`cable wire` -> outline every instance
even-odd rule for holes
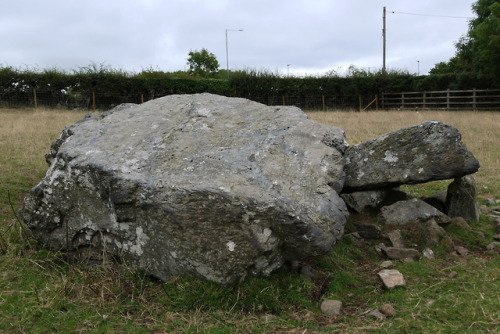
[[[388,11],[388,13],[397,14],[412,15],[419,16],[436,17],[447,18],[466,19],[474,19],[471,17],[454,16],[442,15],[424,14],[414,13],[404,12],[392,11]]]

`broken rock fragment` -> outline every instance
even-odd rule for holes
[[[378,274],[378,275],[381,280],[383,284],[387,289],[392,290],[397,287],[406,285],[403,275],[397,270],[393,269],[382,269]]]

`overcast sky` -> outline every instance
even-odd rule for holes
[[[0,21],[0,65],[21,68],[56,68],[70,71],[92,63],[103,64],[130,72],[137,72],[150,68],[166,71],[187,70],[186,60],[190,51],[205,48],[216,56],[222,69],[226,69],[226,29],[243,29],[244,31],[228,31],[229,69],[250,69],[301,75],[320,75],[330,70],[345,72],[350,64],[377,72],[382,66],[382,7],[387,6],[387,67],[417,73],[424,74],[438,62],[449,60],[455,53],[454,43],[468,31],[468,18],[473,16],[471,6],[475,1],[457,0],[210,0],[1,0]]]

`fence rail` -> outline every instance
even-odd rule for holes
[[[381,107],[384,109],[396,109],[400,110],[411,109],[433,109],[456,110],[500,110],[500,90],[485,90],[473,89],[471,90],[453,90],[435,91],[413,92],[389,93],[383,93],[381,97]]]
[[[321,96],[290,96],[286,95],[252,96],[247,96],[248,99],[268,105],[293,105],[305,110],[345,110],[370,111],[382,109],[389,110],[441,109],[446,110],[500,110],[500,90],[483,90],[474,89],[470,90],[458,90],[388,93],[383,93],[380,97],[376,95]],[[139,104],[162,96],[154,93],[127,95],[116,95],[111,93],[95,91],[85,94],[57,94],[53,92],[33,89],[14,94],[4,94],[0,90],[0,107],[37,107],[41,106],[52,108],[102,110],[106,110],[122,103],[134,103]]]

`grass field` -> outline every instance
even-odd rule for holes
[[[376,275],[379,263],[384,260],[370,244],[355,245],[346,239],[335,245],[331,252],[313,264],[326,278],[311,281],[285,267],[267,278],[251,278],[234,288],[224,289],[214,284],[186,278],[176,278],[163,283],[146,276],[141,272],[110,266],[105,263],[91,265],[66,261],[64,254],[48,250],[27,237],[21,224],[16,221],[11,205],[17,211],[23,197],[43,176],[47,168],[44,155],[64,127],[82,118],[83,112],[44,110],[0,110],[0,333],[106,332],[171,333],[345,333],[387,332],[394,333],[474,333],[497,332],[500,327],[500,250],[485,251],[485,245],[491,242],[494,231],[493,219],[483,215],[479,223],[470,223],[473,228],[483,231],[486,237],[465,230],[449,230],[444,242],[434,249],[437,259],[396,263],[396,268],[405,275],[407,286],[391,291],[384,291]],[[315,112],[309,114],[312,119],[344,129],[351,145],[381,134],[428,120],[438,120],[457,127],[463,135],[463,141],[481,163],[481,170],[475,175],[481,200],[487,198],[500,199],[500,113],[446,112]],[[336,318],[328,317],[319,312],[321,298],[341,299],[345,305],[343,315]],[[446,189],[448,180],[404,188],[412,195],[427,194]],[[384,303],[391,303],[397,311],[396,317],[378,321],[368,316],[369,312]],[[472,252],[466,257],[450,256],[451,244],[464,246]],[[454,270],[456,277],[448,277]]]

